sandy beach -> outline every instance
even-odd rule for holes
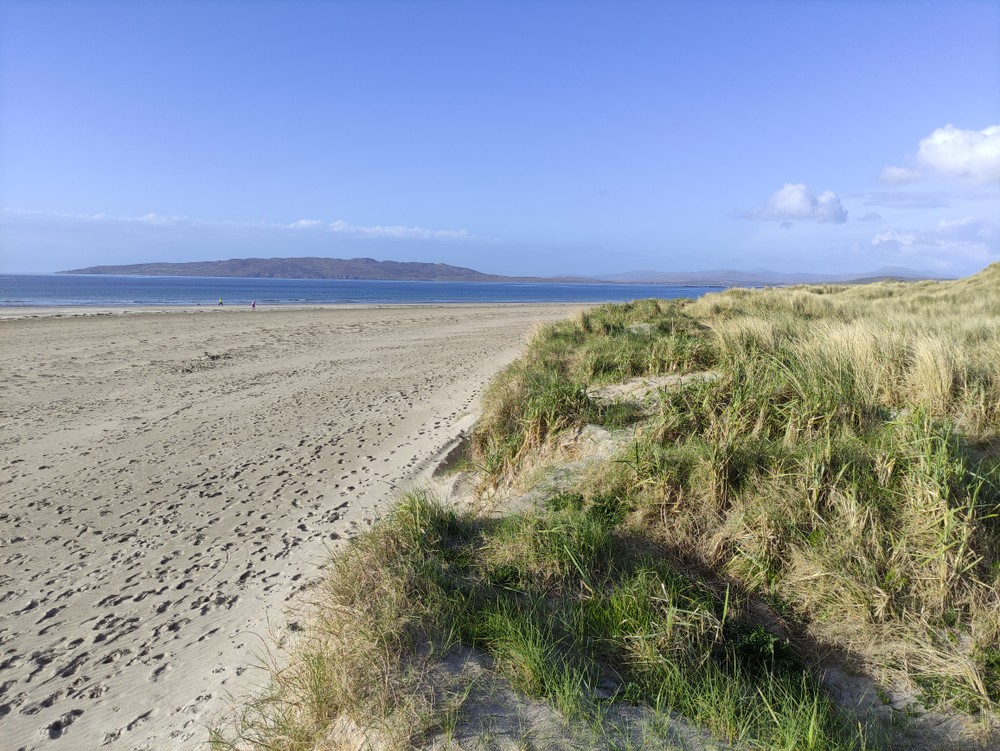
[[[294,627],[296,594],[318,575],[327,555],[378,516],[399,490],[415,480],[472,420],[478,392],[493,374],[517,355],[535,323],[567,316],[573,308],[561,305],[160,310],[113,315],[100,311],[5,310],[0,318],[0,489],[0,738],[4,749],[194,749],[207,740],[207,725],[230,700],[265,680],[254,667],[273,633]]]

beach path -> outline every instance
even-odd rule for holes
[[[232,309],[0,319],[0,737],[4,748],[194,749],[207,741],[207,725],[232,697],[262,684],[266,675],[253,667],[265,652],[271,632],[287,630],[301,589],[316,578],[329,552],[366,527],[468,421],[480,389],[499,368],[516,357],[536,322],[569,316],[573,308],[551,305]]]

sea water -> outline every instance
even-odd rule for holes
[[[0,306],[166,306],[217,305],[220,298],[227,305],[256,305],[334,304],[520,303],[569,302],[587,303],[618,302],[647,298],[671,298],[698,297],[725,287],[691,287],[650,284],[595,284],[495,282],[275,279],[208,277],[43,274],[39,275],[0,275]]]

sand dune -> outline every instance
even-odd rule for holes
[[[317,576],[328,551],[368,524],[462,427],[468,425],[479,389],[499,367],[515,357],[534,323],[568,315],[566,306],[514,305],[183,311],[29,318],[0,319],[0,490],[0,734],[5,748],[191,749],[206,740],[206,724],[227,700],[264,680],[253,664],[265,645],[269,629],[284,629],[296,592]]]

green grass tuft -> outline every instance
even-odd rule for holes
[[[525,694],[542,699],[565,718],[606,731],[611,708],[627,703],[644,707],[653,725],[667,725],[678,714],[726,742],[746,749],[860,749],[892,745],[869,720],[840,711],[816,678],[829,654],[845,655],[874,679],[886,701],[900,685],[995,742],[1000,716],[1000,263],[957,282],[733,290],[694,301],[648,301],[598,307],[538,331],[523,357],[500,374],[486,392],[471,456],[489,489],[515,482],[567,432],[592,424],[631,429],[618,455],[592,464],[572,490],[550,495],[533,510],[497,518],[455,513],[418,492],[335,559],[310,629],[270,686],[212,739],[216,748],[311,750],[345,721],[362,730],[371,746],[406,749],[457,721],[427,677],[435,661],[461,647],[489,655],[491,671]],[[655,393],[654,406],[594,401],[588,388],[635,377],[710,371],[713,377],[684,379]],[[886,709],[895,725],[919,722],[918,709]]]

